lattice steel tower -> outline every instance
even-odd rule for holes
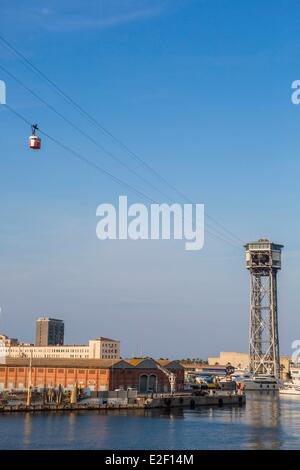
[[[281,252],[283,245],[275,244],[266,239],[261,239],[256,242],[247,243],[245,246],[246,250],[246,265],[250,273],[250,307],[249,340],[250,369],[255,375],[262,374],[274,375],[279,378],[280,374],[279,340],[278,333],[278,316],[277,293],[277,273],[281,268]]]

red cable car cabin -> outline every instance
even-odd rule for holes
[[[40,149],[41,147],[41,139],[38,137],[34,135],[31,135],[29,138],[29,145],[30,149]]]
[[[38,128],[37,124],[34,124],[30,127],[32,127],[32,134],[29,138],[29,148],[32,149],[39,150],[41,147],[41,140],[40,138],[36,136],[36,132],[38,129]]]

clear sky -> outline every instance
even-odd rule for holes
[[[291,82],[300,78],[300,5],[298,0],[136,0],[42,1],[0,0],[0,32],[7,40],[115,135],[194,202],[204,203],[207,212],[245,241],[266,237],[285,245],[282,271],[279,276],[280,334],[282,352],[291,353],[291,341],[300,338],[299,239],[299,149],[300,107],[291,104]],[[115,203],[120,194],[127,194],[131,203],[142,200],[44,138],[40,153],[27,150],[29,127],[0,105],[0,217],[0,303],[2,310],[0,329],[7,334],[28,341],[34,340],[34,319],[42,314],[65,319],[67,342],[86,342],[89,338],[102,335],[121,339],[123,356],[141,354],[159,357],[206,357],[222,350],[246,351],[248,338],[248,274],[245,268],[242,243],[236,248],[206,233],[205,248],[199,252],[185,252],[182,241],[99,241],[96,237],[96,207],[103,202]],[[169,202],[88,141],[0,70],[0,78],[7,83],[7,103],[31,122],[37,122],[42,129],[160,202]],[[120,146],[96,129],[0,43],[0,64],[86,132],[176,201],[184,202],[150,172],[133,160]]]

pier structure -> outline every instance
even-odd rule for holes
[[[263,374],[272,375],[279,378],[280,374],[279,339],[278,330],[278,313],[277,290],[277,274],[281,267],[281,253],[283,245],[273,243],[267,239],[261,239],[255,242],[250,242],[245,245],[246,253],[246,266],[250,274],[250,308],[249,331],[249,352],[250,370],[255,375]]]

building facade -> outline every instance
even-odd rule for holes
[[[10,346],[15,346],[19,344],[18,339],[14,338],[9,338],[8,336],[0,334],[0,349],[1,347],[1,346],[12,347]]]
[[[37,346],[30,344],[19,343],[19,344],[6,345],[0,342],[0,355],[3,363],[3,358],[19,358],[26,357],[52,359],[120,359],[120,341],[102,337],[100,337],[93,340],[90,340],[87,345],[67,345],[45,346]]]
[[[64,345],[64,323],[62,320],[51,318],[45,317],[41,317],[36,320],[36,335],[35,346],[47,346]]]
[[[241,369],[248,369],[249,367],[249,355],[248,353],[240,352],[220,352],[219,356],[215,357],[209,357],[208,360],[208,365],[225,365],[229,364],[236,368]]]
[[[91,360],[33,359],[31,368],[26,358],[9,358],[7,364],[0,365],[0,391],[10,390],[23,391],[27,389],[31,381],[31,386],[39,390],[47,388],[56,388],[61,387],[66,390],[70,390],[76,385],[81,388],[87,388],[91,391],[103,391],[121,389],[135,389],[140,393],[151,392],[155,393],[170,392],[170,383],[169,376],[170,372],[176,376],[176,391],[182,391],[184,387],[184,371],[182,366],[176,362],[164,363],[163,367],[159,362],[152,359],[142,359],[133,363],[129,360]]]
[[[219,356],[215,357],[208,357],[208,365],[222,365],[226,366],[228,363],[237,369],[249,369],[250,358],[248,353],[240,352],[220,352]],[[289,375],[290,371],[291,359],[289,356],[280,356],[280,375],[282,379],[286,379]]]

